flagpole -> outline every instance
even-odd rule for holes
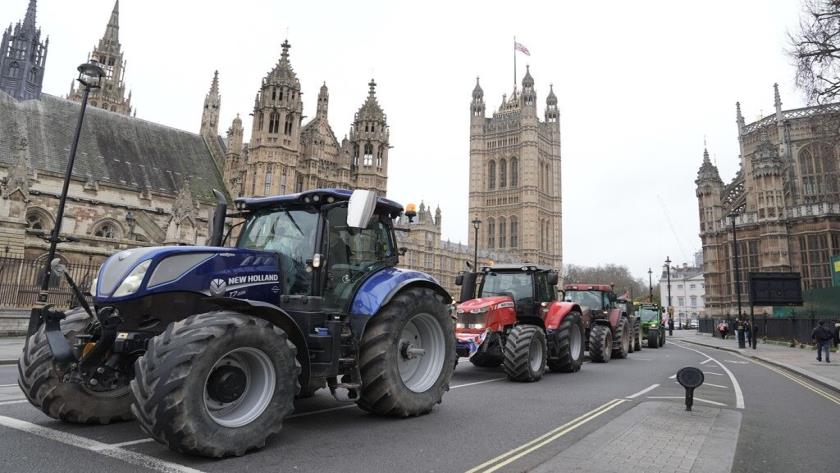
[[[514,90],[516,87],[517,80],[516,67],[516,40],[514,35],[513,59],[514,69]]]

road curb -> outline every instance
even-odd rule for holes
[[[738,354],[759,361],[769,364],[781,369],[795,373],[839,394],[840,394],[840,384],[817,375],[808,371],[797,368],[792,366],[755,355],[746,354],[736,349],[716,346],[699,342],[682,339],[682,341],[696,345],[720,350]]]

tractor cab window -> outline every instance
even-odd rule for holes
[[[639,315],[642,322],[648,322],[657,320],[659,315],[659,311],[655,309],[642,307],[639,311]]]
[[[375,270],[395,263],[396,252],[390,227],[385,217],[375,213],[366,229],[355,229],[347,227],[347,205],[341,205],[328,210],[326,215],[327,227],[325,242],[326,266],[326,275],[324,291],[324,301],[327,307],[341,309],[350,301],[355,287],[362,279]]]
[[[555,288],[549,285],[547,277],[548,277],[548,273],[544,272],[539,272],[534,275],[536,286],[536,292],[537,302],[543,302],[552,301],[556,298],[555,293]]]
[[[306,295],[310,293],[311,281],[311,272],[307,270],[306,260],[311,259],[315,251],[315,241],[318,216],[317,211],[306,209],[268,209],[256,213],[248,219],[238,242],[238,247],[273,252],[279,256],[281,278],[284,282],[284,293],[291,295]]]
[[[518,305],[525,303],[533,303],[534,299],[534,290],[532,280],[532,275],[524,272],[491,272],[484,273],[484,276],[479,297],[489,297],[503,295],[513,295],[514,302]]]
[[[604,300],[603,293],[599,291],[592,291],[570,290],[566,292],[565,299],[570,302],[574,302],[587,307],[593,310],[602,310],[604,307]]]

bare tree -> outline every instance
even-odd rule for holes
[[[796,68],[796,84],[804,91],[809,102],[813,104],[820,104],[833,101],[840,93],[840,0],[805,0],[800,21],[800,31],[798,35],[789,34],[790,49],[789,53],[794,60]]]
[[[592,267],[588,267],[569,264],[565,266],[564,283],[568,284],[573,283],[614,284],[616,292],[620,295],[625,292],[629,292],[631,296],[637,299],[644,298],[646,299],[648,294],[648,283],[640,278],[634,278],[627,267],[618,265],[609,264],[604,266]]]

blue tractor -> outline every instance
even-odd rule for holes
[[[29,337],[19,363],[19,385],[31,403],[51,417],[74,423],[105,423],[136,418],[143,430],[175,451],[211,457],[235,456],[265,445],[267,438],[281,429],[283,419],[293,411],[295,396],[306,396],[321,388],[342,389],[363,411],[401,418],[429,413],[448,388],[455,358],[453,322],[449,313],[450,296],[429,274],[397,268],[399,254],[393,221],[402,213],[402,206],[368,191],[329,189],[273,197],[237,199],[235,217],[243,220],[236,247],[222,246],[226,208],[222,194],[214,214],[210,246],[180,246],[129,249],[111,256],[101,267],[92,288],[93,306],[77,293],[83,306],[63,313],[48,307],[33,310]]]

